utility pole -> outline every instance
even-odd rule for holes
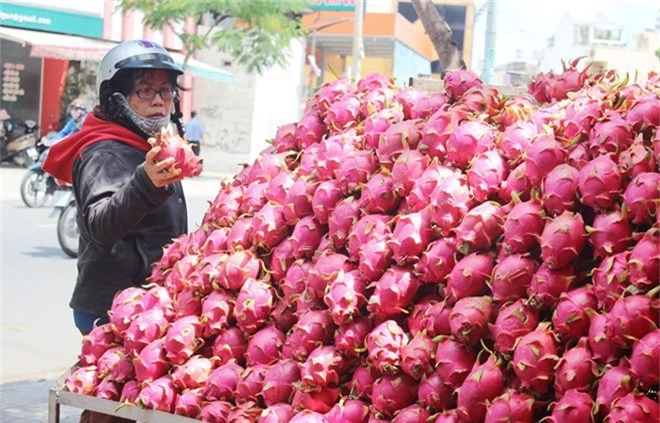
[[[352,57],[353,59],[351,76],[355,79],[359,79],[360,75],[361,59],[364,54],[363,41],[363,30],[364,8],[365,0],[357,0],[355,8],[354,29],[354,35],[352,53]]]
[[[486,34],[485,38],[484,59],[484,70],[482,76],[484,84],[489,84],[494,76],[494,69],[496,42],[496,30],[497,24],[496,20],[497,10],[497,0],[487,0]]]

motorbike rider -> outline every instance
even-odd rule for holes
[[[99,63],[96,87],[100,104],[86,117],[81,130],[52,146],[43,168],[57,178],[72,183],[76,202],[80,235],[78,254],[78,277],[70,303],[76,327],[84,334],[89,333],[96,324],[106,323],[113,299],[120,290],[144,284],[152,269],[151,265],[162,257],[164,245],[187,231],[187,210],[181,183],[182,177],[167,170],[173,163],[172,158],[158,162],[154,159],[160,148],[153,148],[146,140],[172,121],[181,129],[177,77],[183,73],[164,47],[148,40],[131,40],[115,45]],[[127,420],[84,410],[80,422],[123,422]]]
[[[61,139],[76,132],[80,130],[84,120],[87,112],[87,108],[84,102],[81,98],[76,98],[70,103],[69,108],[70,118],[62,129],[55,134],[53,138],[56,139]]]

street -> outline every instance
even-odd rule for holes
[[[47,205],[42,208],[31,209],[25,206],[20,197],[19,186],[26,169],[2,166],[0,170],[0,296],[1,300],[0,327],[0,384],[31,379],[50,379],[59,376],[75,362],[79,352],[81,337],[73,324],[72,313],[68,305],[76,277],[76,261],[65,255],[59,247],[56,232],[57,216],[49,217],[53,209]],[[183,181],[187,199],[190,231],[198,226],[208,205],[218,192],[221,175],[203,175],[195,179]]]

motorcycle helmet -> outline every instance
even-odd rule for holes
[[[78,109],[84,112],[88,111],[87,110],[87,107],[83,98],[78,97],[71,102],[69,106],[70,109]]]
[[[103,58],[100,63],[97,74],[96,87],[98,95],[107,90],[104,89],[117,74],[120,71],[126,69],[161,69],[174,72],[177,76],[183,73],[180,67],[175,63],[167,50],[160,45],[154,42],[146,40],[130,40],[121,43],[112,48]],[[103,102],[105,100],[101,97],[99,101]]]

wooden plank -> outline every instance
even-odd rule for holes
[[[440,79],[432,78],[430,76],[423,75],[410,78],[409,85],[418,90],[426,92],[444,92],[444,81]],[[524,96],[528,96],[530,95],[526,86],[515,86],[493,85],[489,85],[486,87],[495,88],[504,97]]]

